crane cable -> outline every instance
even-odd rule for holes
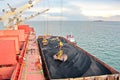
[[[43,34],[45,35],[46,34],[46,30],[45,21],[45,15],[43,21],[44,30]],[[43,8],[45,8],[45,3],[43,3]]]
[[[48,13],[46,13],[46,20],[47,18],[46,23],[47,31],[47,35],[49,30],[47,29],[49,29],[48,26]],[[47,3],[48,7],[47,5],[48,9],[50,7],[50,3],[49,0],[47,0]]]
[[[60,33],[62,36],[62,31],[63,21],[62,16],[63,18],[63,0],[61,0],[61,5],[60,6],[61,8],[60,13],[61,11],[60,18],[60,28],[59,31],[60,29]]]
[[[44,33],[45,35],[48,34],[48,13],[44,13],[46,14],[44,17],[44,22],[43,20],[44,24]],[[46,1],[45,1],[43,6],[44,8],[48,8],[49,6],[49,0],[48,0]]]

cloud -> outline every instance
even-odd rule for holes
[[[25,11],[26,13],[30,13],[28,12],[32,13],[36,13],[41,12],[49,8],[45,8],[35,7],[36,8],[32,8]],[[47,12],[48,12],[48,11],[47,10]]]
[[[119,6],[108,5],[110,4],[105,4],[101,3],[103,4],[99,3],[101,4],[96,4],[93,2],[94,3],[88,2],[75,2],[71,3],[71,4],[77,7],[79,7],[80,11],[81,9],[81,14],[85,15],[83,16],[94,17],[109,17],[117,15],[120,15],[120,8],[117,7]]]
[[[67,18],[63,16],[55,15],[45,14],[41,14],[43,15],[40,15],[29,20],[36,21],[46,21],[44,20],[49,21],[55,21],[53,20],[58,21],[63,20],[67,20]]]
[[[69,11],[69,9],[67,8],[51,8],[49,12],[47,13],[60,13],[61,14],[63,12]]]
[[[90,17],[88,16],[99,17],[97,16],[102,17],[109,17],[117,15],[120,15],[120,10],[84,10],[83,9],[82,14],[85,14],[83,15]]]
[[[46,12],[49,13],[57,13],[61,14],[63,12],[69,11],[69,9],[67,8],[54,7],[50,8],[39,7],[36,7],[32,8],[26,11],[29,12],[40,12],[46,9],[50,9]]]
[[[67,20],[67,18],[63,16],[57,16],[47,15],[43,17],[48,17],[46,19],[51,21],[52,20]]]
[[[62,11],[65,12],[69,10],[66,8],[62,8],[62,9],[58,7],[54,8],[56,7],[53,7],[51,8],[46,12],[42,14],[39,15],[41,16],[38,16],[30,20],[66,20],[68,19],[64,16],[62,16]],[[36,8],[32,8],[28,10],[25,12],[25,16],[26,16],[37,13],[38,12],[40,12],[46,10],[44,7],[34,7]]]
[[[49,8],[50,10],[32,19],[33,20],[62,20],[83,20],[104,19],[106,20],[110,19],[119,20],[120,16],[120,9],[119,0],[102,0],[98,1],[98,0],[69,0],[41,0],[40,3],[38,3],[32,8],[28,10],[27,10],[24,12],[25,16],[30,16],[32,14],[36,14],[34,13],[40,12],[44,10]],[[5,0],[0,3],[0,8],[1,10],[4,6],[5,9],[8,9],[7,3],[10,3],[12,7],[16,7],[21,6],[27,3],[29,1],[27,0],[28,1],[23,0],[13,1],[15,0],[8,1],[10,0]],[[1,11],[0,14],[2,13]]]
[[[88,18],[82,14],[81,13],[80,9],[79,8],[79,7],[74,6],[69,3],[68,1],[64,1],[62,5],[62,7],[60,3],[57,5],[58,4],[53,5],[49,6],[51,7],[45,6],[40,5],[33,8],[29,10],[27,10],[29,14],[29,12],[35,12],[33,13],[46,9],[44,8],[48,8],[51,9],[43,14],[43,15],[47,13],[49,16],[49,21],[51,17],[51,20],[54,20],[52,19],[57,20],[87,20]],[[47,19],[41,18],[45,20]],[[59,2],[58,0],[57,2]],[[55,6],[56,5],[58,6]]]

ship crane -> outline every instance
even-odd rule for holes
[[[28,17],[26,17],[21,21],[19,21],[19,23],[23,22],[27,20],[35,17],[43,13],[44,13],[50,9],[45,9],[47,10],[44,10],[35,14]]]
[[[13,12],[17,9],[12,7],[11,6],[8,2],[7,4],[12,12]]]
[[[3,21],[4,22],[4,26],[7,27],[11,26],[10,25],[9,22],[12,21],[11,17],[16,18],[17,16],[19,20],[19,14],[20,14],[24,11],[31,8],[32,7],[34,7],[32,6],[40,1],[41,0],[37,0],[31,1],[32,0],[28,1],[28,3],[18,8],[14,8],[9,5],[11,4],[6,4],[9,6],[10,10],[11,11],[6,11],[5,9],[1,10],[3,11],[3,15],[0,17],[0,21]],[[17,20],[18,19],[14,19],[12,20]],[[16,21],[13,22],[15,23]]]
[[[27,3],[29,4],[26,4],[14,10],[15,9],[11,8],[12,7],[8,4],[11,9],[11,11],[5,11],[3,8],[4,16],[3,14],[1,18],[4,22],[5,19],[15,15],[17,12],[17,14],[21,13],[26,10],[32,8],[30,7],[34,7],[32,6],[40,1],[41,0],[37,0],[31,1],[31,0]]]
[[[16,18],[16,23],[13,24],[9,27],[8,27],[11,31],[11,29],[15,29],[18,25],[23,24],[24,21],[28,20],[37,16],[43,13],[44,13],[50,9],[46,9],[33,15],[31,15],[28,17],[22,18],[20,21],[20,17],[18,18]],[[12,26],[12,27],[11,28],[11,26]]]
[[[49,10],[50,9],[45,9],[47,10],[44,10],[35,14],[28,17],[26,17],[22,20],[18,20],[16,23],[16,24],[13,25],[18,25],[24,22],[25,21],[35,17]]]

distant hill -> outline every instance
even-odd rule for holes
[[[94,22],[105,22],[102,20],[94,20]]]

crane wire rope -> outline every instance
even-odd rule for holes
[[[44,15],[43,22],[44,30],[43,34],[45,35],[46,34],[46,30],[45,21],[45,17]],[[43,1],[43,8],[45,8],[45,3]]]
[[[45,15],[46,14],[44,17],[44,22],[43,20],[44,26],[44,35],[47,35],[49,30],[48,29],[48,13],[46,11]],[[45,8],[49,8],[49,0],[45,0],[44,3],[43,7]]]
[[[60,34],[61,35],[63,35],[62,31],[63,21],[63,0],[60,0],[60,8],[61,6],[60,11],[60,26],[59,24],[60,28],[59,26]]]
[[[48,23],[48,13],[46,13],[46,24],[47,30],[47,34],[49,34],[49,33],[48,30],[49,32]],[[49,0],[47,0],[47,7],[49,10],[50,5]]]

